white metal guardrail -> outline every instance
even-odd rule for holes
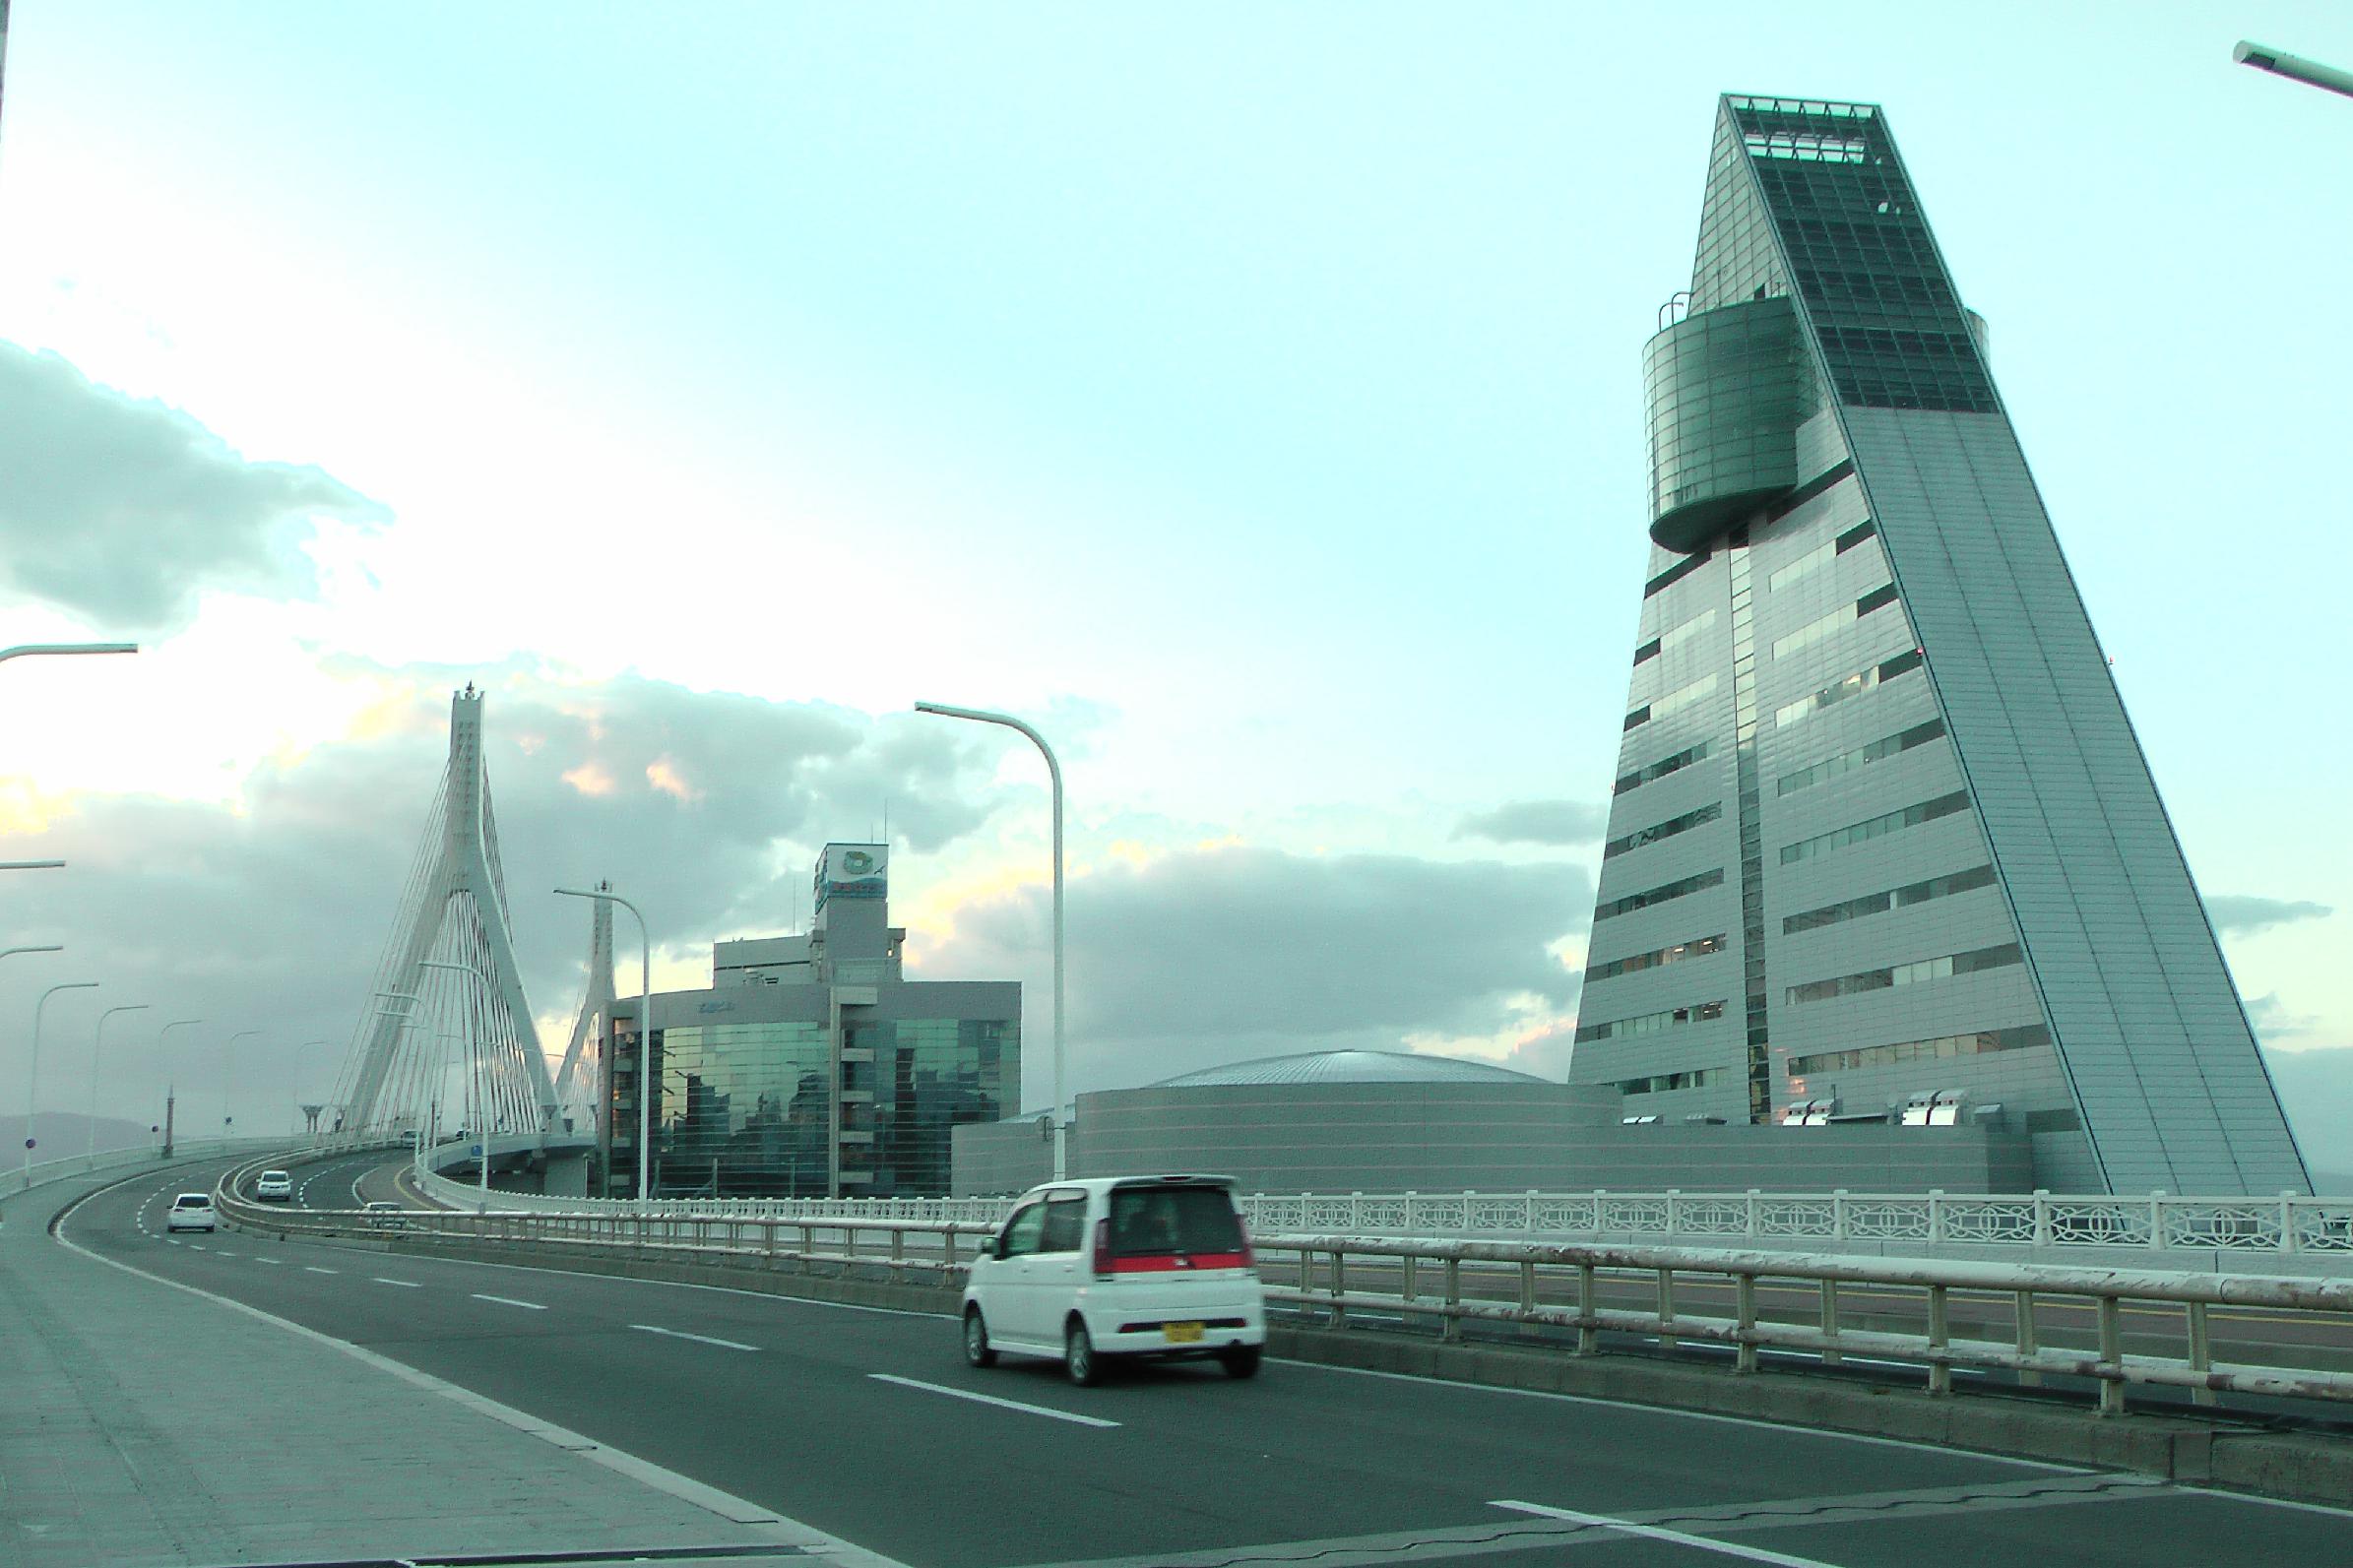
[[[95,1156],[75,1156],[32,1163],[29,1173],[20,1165],[0,1169],[0,1198],[45,1183],[81,1175],[167,1164],[159,1149],[144,1147],[97,1152]],[[177,1140],[169,1163],[283,1147],[283,1140],[253,1139]]]
[[[2339,1404],[2353,1400],[2353,1368],[2322,1364],[2353,1358],[2353,1281],[1997,1263],[1430,1237],[1271,1234],[1257,1240],[1269,1300],[1341,1328],[1364,1328],[1367,1318],[1435,1325],[1441,1340],[1460,1340],[1466,1325],[1487,1324],[1562,1354],[1599,1353],[1604,1333],[1730,1346],[1738,1372],[1755,1372],[1760,1351],[1788,1352],[1828,1365],[1870,1357],[1924,1367],[1932,1394],[1952,1394],[1955,1369],[2006,1371],[2029,1385],[2057,1375],[2091,1383],[2102,1414],[2122,1412],[2130,1386],[2187,1389],[2202,1404],[2222,1393]],[[754,1267],[880,1271],[953,1286],[967,1265],[969,1239],[994,1230],[993,1223],[854,1215],[639,1214],[616,1205],[558,1212],[410,1211],[396,1216],[260,1205],[237,1195],[260,1161],[224,1175],[215,1201],[231,1224],[271,1232],[433,1243],[523,1244],[595,1254],[720,1260]],[[2234,1354],[2216,1356],[2218,1319]]]
[[[2252,1263],[2264,1254],[2353,1263],[2353,1199],[2024,1194],[1711,1193],[1658,1192],[1246,1195],[1238,1200],[1254,1230],[1361,1235],[1576,1239],[1899,1253],[1909,1249],[1981,1249],[2027,1254],[2076,1248],[2148,1254],[2208,1252]],[[1007,1198],[659,1199],[643,1207],[650,1214],[983,1223],[1002,1220],[1013,1200]],[[553,1213],[610,1209],[640,1212],[633,1199],[598,1200],[495,1192],[494,1206]],[[474,1188],[425,1172],[418,1185],[437,1200],[471,1209],[479,1199]]]

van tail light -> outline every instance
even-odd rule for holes
[[[1237,1229],[1240,1240],[1240,1267],[1248,1270],[1255,1270],[1255,1255],[1246,1221],[1239,1213],[1236,1217]]]
[[[1094,1232],[1092,1254],[1092,1271],[1097,1278],[1109,1278],[1113,1271],[1109,1218],[1098,1219]]]

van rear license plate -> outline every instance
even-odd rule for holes
[[[1163,1323],[1164,1340],[1173,1344],[1189,1344],[1202,1342],[1204,1335],[1204,1324],[1198,1321]]]

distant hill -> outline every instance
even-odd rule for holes
[[[80,1156],[89,1150],[92,1119],[81,1112],[40,1112],[32,1133],[39,1141],[32,1156],[35,1161]],[[96,1149],[100,1152],[146,1146],[152,1139],[148,1123],[101,1116],[95,1119]],[[22,1114],[0,1115],[0,1160],[13,1163],[23,1159],[26,1121]]]

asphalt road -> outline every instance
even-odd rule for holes
[[[1688,1414],[1282,1363],[1243,1384],[1205,1364],[1134,1369],[1092,1391],[1068,1386],[1054,1366],[1012,1359],[991,1372],[965,1367],[948,1319],[230,1233],[167,1238],[159,1232],[170,1193],[211,1180],[186,1171],[129,1182],[87,1201],[63,1224],[78,1245],[353,1343],[826,1530],[917,1568],[985,1568],[1117,1560],[1207,1566],[1314,1557],[1320,1568],[1470,1553],[1544,1560],[1606,1543],[1616,1563],[1702,1563],[1723,1556],[1856,1568],[1917,1563],[1931,1552],[1990,1564],[2192,1562],[2209,1566],[2353,1560],[2353,1514],[2238,1499],[2015,1461]],[[348,1156],[296,1170],[316,1203],[364,1174]]]

